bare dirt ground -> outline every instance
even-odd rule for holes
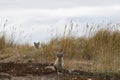
[[[64,70],[64,72],[65,73],[61,74],[58,75],[54,69],[50,68],[50,66],[53,66],[53,63],[34,63],[30,62],[26,63],[22,63],[8,62],[2,63],[4,62],[0,63],[0,80],[119,80],[118,78],[114,76],[101,74],[97,73],[86,72],[77,70]]]

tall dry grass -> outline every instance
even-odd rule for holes
[[[119,28],[120,26],[117,26],[115,29],[114,24],[112,28],[103,28],[99,28],[100,26],[90,26],[90,28],[88,24],[87,28],[89,28],[89,31],[87,32],[87,36],[77,37],[75,36],[71,33],[72,31],[73,26],[69,28],[68,32],[67,34],[66,30],[67,32],[66,27],[65,25],[65,29],[63,37],[59,38],[59,37],[56,38],[51,40],[48,44],[45,45],[43,49],[46,54],[48,54],[49,58],[51,58],[55,59],[55,55],[57,50],[62,49],[64,53],[64,57],[66,60],[67,67],[70,67],[70,65],[73,69],[73,66],[79,69],[81,69],[81,66],[84,65],[89,66],[87,67],[83,66],[82,68],[86,68],[84,70],[94,71],[103,72],[120,72],[120,53],[120,33]],[[89,63],[81,63],[81,61],[86,61]],[[95,29],[95,27],[98,27],[99,29]],[[110,27],[107,25],[106,25],[106,26]],[[88,35],[89,33],[89,37]]]
[[[100,28],[100,26],[98,25],[92,25],[87,24],[86,29],[86,35],[84,36],[78,37],[73,35],[72,31],[74,27],[72,21],[70,24],[72,25],[68,26],[65,26],[64,32],[62,37],[59,37],[59,36],[50,40],[50,42],[46,43],[41,43],[40,48],[38,49],[33,48],[31,45],[27,44],[25,44],[21,45],[16,43],[14,38],[11,34],[12,38],[10,36],[8,41],[6,38],[4,34],[0,36],[0,59],[4,61],[4,60],[11,61],[20,61],[22,62],[32,60],[30,61],[39,62],[52,62],[55,60],[56,56],[56,52],[60,49],[62,49],[64,53],[64,57],[66,66],[66,68],[74,68],[86,71],[108,72],[120,72],[120,33],[119,28],[120,26],[116,24],[115,29],[113,25],[113,27],[108,29],[109,28]],[[107,26],[109,26],[108,24]],[[9,42],[6,42],[7,41]]]
[[[6,61],[15,61],[20,58],[19,57],[21,58],[21,56],[23,56],[32,50],[32,48],[28,43],[22,44],[21,45],[22,40],[18,38],[17,40],[16,36],[17,38],[16,34],[19,34],[19,37],[24,38],[22,36],[22,32],[24,31],[19,31],[15,28],[17,27],[11,26],[7,26],[7,19],[4,24],[2,25],[4,26],[0,26],[0,61],[3,61],[1,60]]]

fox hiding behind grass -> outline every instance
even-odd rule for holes
[[[37,50],[39,48],[40,42],[34,42],[34,46]]]

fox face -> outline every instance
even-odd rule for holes
[[[63,57],[63,53],[57,53],[57,58],[62,58]]]
[[[34,46],[35,48],[39,48],[40,42],[36,42],[38,43],[34,42]]]

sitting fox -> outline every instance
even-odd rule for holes
[[[38,49],[40,44],[40,42],[36,42],[38,43],[34,42],[34,47]]]
[[[63,53],[61,49],[57,54],[57,58],[54,64],[54,68],[56,69],[57,73],[62,72],[63,72],[63,65],[64,67],[63,58]]]

